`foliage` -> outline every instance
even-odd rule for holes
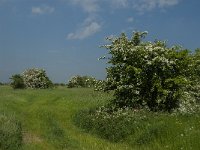
[[[142,107],[146,107],[154,111],[160,110],[169,111],[179,107],[182,101],[182,93],[197,82],[192,82],[198,79],[195,77],[200,75],[197,72],[195,73],[194,67],[195,61],[193,61],[193,57],[188,50],[183,49],[179,46],[167,47],[166,43],[162,41],[148,42],[142,42],[142,37],[143,39],[148,32],[135,32],[132,38],[128,39],[124,33],[119,37],[115,38],[111,38],[107,39],[112,43],[109,45],[102,46],[107,49],[109,54],[108,63],[111,64],[107,69],[107,81],[105,91],[114,90],[115,95],[115,99],[112,101],[114,105],[121,108],[124,107],[130,107],[135,108]],[[199,60],[198,56],[196,54],[195,57]],[[196,65],[196,67],[200,65]]]
[[[95,78],[88,76],[82,76],[76,75],[78,76],[73,76],[68,82],[67,86],[70,88],[77,87],[94,87],[96,80]]]
[[[61,86],[67,86],[63,83],[54,83],[55,88],[56,87]]]
[[[9,79],[13,80],[11,82],[11,86],[15,89],[24,89],[25,87],[24,81],[22,76],[20,74],[16,74],[14,75]]]
[[[22,75],[22,76],[24,80],[24,82],[27,88],[36,89],[44,89],[52,87],[53,84],[52,83],[48,77],[47,76],[45,70],[41,69],[33,68],[32,69],[28,69],[23,72]]]
[[[0,149],[5,150],[17,150],[21,147],[22,143],[22,130],[20,122],[19,122],[12,116],[8,116],[3,113],[0,113]]]
[[[140,110],[136,109],[124,108],[117,109],[114,107],[102,107],[92,110],[90,109],[78,112],[74,118],[74,122],[85,131],[102,138],[109,140],[113,142],[120,142],[126,143],[132,146],[132,149],[181,149],[184,147],[187,149],[198,149],[198,135],[200,134],[198,126],[199,118],[199,113],[193,114],[181,114],[177,113],[175,114],[147,111],[149,110]]]
[[[118,142],[124,139],[133,132],[135,126],[133,126],[132,122],[132,118],[135,117],[131,110],[127,109],[118,109],[117,111],[110,108],[105,107],[101,107],[96,110],[83,110],[78,113],[74,118],[74,122],[80,127],[93,134],[95,134],[101,137],[102,138],[107,139],[113,142]]]
[[[112,97],[110,93],[96,92],[90,88],[73,88],[61,87],[53,89],[31,90],[13,90],[8,86],[0,86],[0,112],[5,112],[5,114],[11,114],[15,113],[15,118],[21,122],[23,134],[23,142],[21,150],[58,150],[62,149],[77,150],[107,150],[134,150],[132,149],[141,150],[147,149],[150,150],[174,150],[187,149],[198,150],[200,146],[200,130],[199,126],[200,114],[180,114],[176,113],[171,114],[158,112],[157,113],[141,111],[137,109],[129,109],[126,111],[118,112],[119,116],[123,115],[122,113],[130,113],[126,116],[131,119],[129,123],[124,122],[119,119],[110,120],[109,122],[103,122],[103,119],[99,121],[103,126],[101,129],[102,133],[98,132],[98,120],[94,120],[96,126],[93,126],[92,119],[96,111],[101,109],[90,110],[90,108],[98,107],[104,105]],[[75,123],[78,125],[82,124],[88,127],[88,129],[82,128],[81,129],[74,125],[73,118],[76,113],[77,118]],[[107,111],[108,108],[101,108],[102,112],[97,116],[103,116],[103,114],[112,114],[112,111]],[[121,138],[114,143],[104,139],[109,137],[111,141],[115,135]],[[113,126],[113,133],[107,130]],[[121,120],[126,120],[124,116]],[[107,133],[107,137],[102,134]],[[117,130],[117,128],[123,130],[121,131]],[[88,131],[90,133],[85,133],[84,131]],[[117,135],[122,135],[122,138]],[[86,109],[87,111],[80,111]]]
[[[106,81],[104,80],[96,80],[94,85],[95,91],[104,91],[106,87]]]
[[[109,142],[81,132],[79,128],[75,126],[72,120],[72,116],[79,110],[89,107],[93,107],[101,103],[101,105],[111,97],[110,94],[98,92],[94,92],[93,88],[72,88],[62,87],[51,89],[43,89],[33,90],[29,89],[25,90],[13,90],[8,86],[0,86],[0,111],[6,112],[6,114],[14,112],[17,119],[19,119],[22,125],[23,137],[23,141],[22,150],[65,150],[63,149],[71,150],[94,150],[113,149],[118,150],[125,149],[128,145],[118,144],[113,144]]]
[[[193,57],[194,65],[194,75],[196,75],[192,78],[194,78],[193,81],[194,84],[193,84],[195,88],[196,91],[193,93],[198,93],[196,96],[198,98],[198,102],[200,102],[200,92],[199,92],[200,90],[200,48],[196,49],[196,50]]]

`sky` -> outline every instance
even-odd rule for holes
[[[32,68],[38,68],[45,69],[48,76],[53,82],[62,83],[67,83],[70,78],[75,75],[87,75],[92,76],[98,79],[104,79],[106,76],[106,67],[107,65],[105,60],[98,60],[99,57],[106,55],[108,51],[99,46],[106,44],[106,37],[118,36],[124,31],[129,37],[135,31],[148,31],[147,41],[154,41],[155,39],[166,40],[169,45],[181,45],[185,48],[189,49],[193,51],[200,46],[200,0],[0,0],[0,82],[10,82],[9,78],[14,74],[21,74],[25,69]]]

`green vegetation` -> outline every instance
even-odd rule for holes
[[[94,90],[89,88],[85,89],[81,88],[77,88],[69,89],[65,87],[59,87],[55,89],[42,89],[34,90],[30,89],[20,90],[14,90],[8,86],[0,86],[0,112],[3,114],[15,114],[15,117],[21,124],[23,136],[23,140],[22,149],[25,150],[49,150],[70,149],[74,150],[83,149],[95,149],[100,150],[108,148],[109,149],[126,149],[127,145],[121,144],[111,143],[109,142],[86,133],[82,131],[74,125],[72,117],[80,110],[88,108],[92,108],[98,106],[103,105],[104,102],[110,100],[110,94],[94,92]]]
[[[64,149],[79,150],[85,149],[90,150],[102,150],[107,149],[112,150],[153,149],[189,149],[198,150],[200,146],[199,138],[200,134],[199,124],[200,122],[200,116],[198,113],[190,115],[176,114],[156,113],[133,110],[119,110],[116,112],[112,110],[108,110],[98,106],[106,105],[109,100],[112,99],[111,93],[94,92],[94,90],[89,88],[74,88],[58,87],[54,89],[43,89],[33,90],[29,89],[21,90],[14,90],[8,86],[0,86],[0,112],[2,117],[12,121],[6,122],[10,124],[5,126],[12,132],[13,140],[9,142],[15,141],[15,144],[20,144],[20,136],[22,135],[22,142],[21,149],[26,150],[60,150]],[[98,115],[93,113],[95,109],[100,110]],[[99,120],[93,120],[94,117],[99,117]],[[6,123],[3,121],[0,126],[1,127]],[[8,140],[3,140],[4,144],[6,144]],[[111,117],[111,112],[115,112]],[[102,118],[106,116],[108,118]]]
[[[193,53],[178,46],[168,47],[164,41],[146,42],[141,42],[147,33],[145,32],[135,32],[130,40],[124,33],[119,38],[110,38],[111,44],[103,46],[109,50],[108,62],[110,65],[107,69],[107,79],[104,81],[87,76],[76,76],[72,77],[68,84],[69,89],[62,84],[56,84],[55,88],[47,89],[53,85],[47,76],[44,70],[34,68],[26,70],[20,75],[13,75],[11,84],[15,91],[7,86],[0,86],[0,149],[7,150],[23,149],[24,150],[65,150],[81,150],[85,149],[90,150],[103,150],[107,149],[116,150],[148,149],[146,150],[175,149],[187,149],[198,150],[200,146],[199,135],[200,137],[200,130],[199,126],[200,120],[200,83],[200,70],[199,66],[200,50],[198,49]],[[16,89],[25,87],[28,89],[22,90]],[[105,91],[111,91],[106,94]]]
[[[24,81],[22,76],[20,74],[16,74],[14,75],[9,79],[13,80],[11,82],[11,86],[15,89],[24,89],[25,87]]]
[[[44,89],[52,87],[52,82],[48,77],[45,71],[46,70],[35,68],[31,68],[33,69],[28,69],[23,72],[22,75],[24,82],[26,86],[26,88],[37,89]]]
[[[15,119],[14,116],[8,116],[3,113],[0,113],[0,149],[5,150],[16,150],[20,149],[20,148],[22,144],[22,130],[20,122]]]
[[[198,136],[200,136],[200,128],[199,130],[200,117],[199,113],[190,115],[172,114],[162,113],[158,113],[145,111],[141,111],[126,109],[128,110],[122,109],[117,111],[109,110],[105,107],[100,109],[96,113],[87,110],[79,112],[75,118],[75,122],[78,126],[82,128],[87,132],[97,136],[108,140],[112,142],[122,143],[126,143],[130,148],[138,150],[138,149],[153,150],[168,149],[172,150],[181,149],[188,149],[197,150],[199,149],[200,143],[198,140]],[[113,111],[113,113],[110,112]]]
[[[88,87],[86,88],[90,87],[94,87],[96,80],[95,78],[88,76],[83,76],[78,75],[71,77],[71,78],[68,82],[67,86],[69,87],[67,88],[82,87]]]
[[[108,49],[108,55],[109,53],[108,62],[110,65],[107,69],[107,85],[105,91],[114,90],[114,99],[111,104],[119,108],[127,107],[134,108],[147,108],[153,111],[166,111],[170,112],[178,108],[182,110],[191,109],[193,103],[195,108],[200,98],[199,92],[200,88],[199,83],[200,79],[199,68],[199,53],[198,49],[195,53],[190,53],[187,49],[177,46],[168,47],[165,41],[146,42],[142,42],[142,37],[143,39],[148,32],[135,32],[130,40],[123,32],[119,37],[108,39],[111,43],[102,47]]]

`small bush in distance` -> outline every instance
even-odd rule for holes
[[[24,81],[22,76],[20,74],[16,74],[14,75],[9,79],[13,80],[11,82],[11,86],[15,89],[24,89],[25,87]]]
[[[24,82],[27,88],[36,89],[44,89],[49,88],[53,86],[52,82],[48,77],[46,74],[45,70],[36,68],[31,68],[33,69],[28,69],[23,72],[22,75],[22,76],[24,80]]]
[[[89,88],[90,87],[94,87],[96,80],[95,78],[88,76],[83,76],[77,75],[75,76],[74,76],[69,80],[67,86],[69,87],[67,88],[80,87],[85,87]]]

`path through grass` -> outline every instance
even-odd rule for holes
[[[190,150],[199,150],[200,144],[199,138],[200,134],[200,114],[188,115],[172,115],[160,113],[156,113],[138,114],[128,130],[133,128],[133,132],[129,136],[124,138],[121,142],[111,142],[105,139],[99,138],[100,136],[95,134],[99,128],[91,127],[95,132],[94,134],[88,133],[82,129],[75,126],[74,119],[73,117],[83,110],[96,107],[105,104],[108,100],[112,98],[111,94],[95,92],[93,89],[86,89],[82,88],[76,89],[68,89],[65,87],[59,87],[55,89],[41,90],[14,90],[7,86],[0,86],[0,136],[7,132],[13,137],[4,145],[18,141],[17,142],[18,146],[22,140],[22,150],[135,150],[158,150],[162,149],[169,150],[177,150],[181,149]],[[102,123],[102,127],[106,129],[107,127],[112,126],[112,120],[108,126],[106,123]],[[17,148],[11,147],[7,150],[13,150]],[[19,131],[22,132],[22,136],[18,135]],[[113,130],[116,125],[113,121]],[[9,126],[5,125],[5,120]],[[140,119],[140,116],[145,119]],[[103,132],[100,134],[104,134],[104,130]]]
[[[100,105],[110,98],[109,94],[104,94],[95,92],[91,89],[68,89],[64,87],[60,87],[55,89],[41,90],[14,90],[9,87],[5,86],[0,86],[0,113],[11,114],[15,116],[22,124],[23,140],[23,145],[22,149],[27,150],[61,150],[65,149],[80,150],[84,149],[89,150],[100,150],[111,149],[115,150],[130,149],[127,145],[121,144],[111,143],[107,141],[83,132],[83,131],[74,125],[72,120],[72,116],[81,109],[88,108]]]

